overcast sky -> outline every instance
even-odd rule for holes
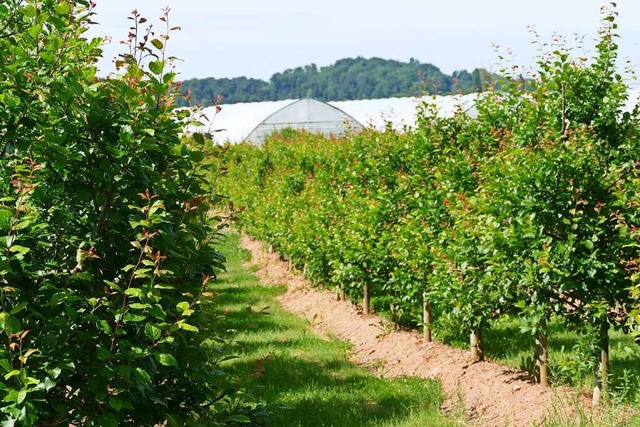
[[[344,57],[377,57],[407,61],[411,58],[437,66],[444,72],[481,67],[497,70],[498,57],[493,46],[498,45],[503,53],[509,48],[513,55],[510,62],[523,66],[532,66],[536,52],[528,27],[533,26],[546,42],[555,32],[573,41],[575,33],[583,37],[588,50],[592,48],[600,22],[600,8],[609,3],[603,0],[538,0],[534,1],[500,0],[311,0],[95,0],[97,4],[95,20],[100,24],[93,27],[90,34],[113,37],[111,44],[104,47],[104,60],[99,64],[101,76],[112,71],[112,57],[123,49],[118,42],[126,37],[131,22],[126,18],[135,7],[160,30],[158,19],[164,6],[171,6],[171,25],[181,26],[182,30],[172,34],[168,45],[169,53],[182,59],[177,68],[182,78],[227,77],[247,76],[267,80],[273,73],[312,63],[325,67]],[[640,66],[640,0],[618,0],[620,59],[632,61],[637,70]]]

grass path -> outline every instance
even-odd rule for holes
[[[376,377],[365,369],[354,365],[349,359],[350,345],[334,339],[324,339],[311,332],[308,322],[283,311],[275,298],[286,290],[284,286],[262,287],[255,275],[242,265],[250,255],[240,247],[237,234],[229,234],[223,251],[228,258],[227,272],[221,276],[215,287],[219,293],[218,308],[227,311],[221,321],[226,328],[240,331],[229,351],[239,357],[228,362],[230,368],[247,381],[244,385],[258,396],[279,407],[276,412],[277,426],[324,426],[437,427],[460,426],[460,422],[451,417],[445,417],[439,409],[443,396],[439,385],[436,381],[413,378],[384,379]]]

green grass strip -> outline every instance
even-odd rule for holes
[[[239,248],[239,235],[230,233],[222,251],[228,258],[227,272],[221,276],[214,289],[219,292],[218,309],[227,311],[221,320],[227,329],[240,331],[229,351],[239,357],[225,363],[238,377],[246,379],[245,386],[257,396],[276,406],[276,426],[383,426],[387,427],[430,426],[438,427],[459,426],[460,422],[442,414],[439,410],[444,395],[437,381],[417,378],[380,378],[349,361],[350,344],[334,339],[324,339],[313,333],[308,322],[282,310],[276,298],[286,291],[284,286],[263,287],[251,270],[243,266],[250,256],[247,251]]]

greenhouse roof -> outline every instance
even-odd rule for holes
[[[456,111],[463,111],[473,118],[477,116],[475,104],[479,94],[425,97],[408,97],[330,102],[326,103],[312,99],[275,101],[221,105],[221,109],[218,113],[216,107],[208,107],[201,110],[203,127],[188,129],[192,131],[212,132],[215,142],[222,143],[228,141],[234,143],[248,141],[258,145],[271,132],[285,128],[303,129],[326,134],[342,134],[347,128],[356,129],[361,126],[381,130],[389,127],[400,131],[415,127],[420,105],[426,103],[433,105],[442,117],[452,116]],[[621,111],[630,111],[639,104],[640,96],[639,91],[628,91],[628,101]]]
[[[328,135],[333,134],[337,135],[343,134],[348,130],[358,129],[362,126],[350,116],[340,109],[332,105],[314,99],[306,98],[291,103],[273,113],[256,126],[245,139],[255,145],[260,145],[269,134],[286,128],[297,129],[302,129],[312,132]]]
[[[271,132],[285,128],[303,129],[326,134],[342,134],[347,129],[353,129],[362,126],[382,130],[389,126],[397,130],[415,126],[420,104],[424,102],[434,104],[442,116],[452,116],[456,110],[468,111],[472,114],[477,94],[456,96],[414,97],[329,102],[327,103],[311,99],[275,101],[222,105],[218,113],[215,107],[206,107],[200,112],[202,116],[199,120],[203,123],[202,127],[189,129],[193,131],[201,131],[213,133],[215,140],[221,143],[228,141],[234,143],[248,141],[258,145]]]

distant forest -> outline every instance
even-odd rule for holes
[[[443,74],[438,67],[431,64],[423,64],[413,58],[408,62],[375,58],[367,59],[362,57],[339,59],[335,64],[318,68],[314,63],[272,75],[269,81],[245,77],[192,79],[182,81],[181,92],[190,91],[192,105],[213,105],[220,95],[224,104],[248,102],[270,101],[310,97],[324,101],[357,100],[431,94],[445,95],[480,91],[489,86],[495,77],[483,69],[455,71],[452,75]],[[187,101],[181,100],[181,106],[187,105]]]

